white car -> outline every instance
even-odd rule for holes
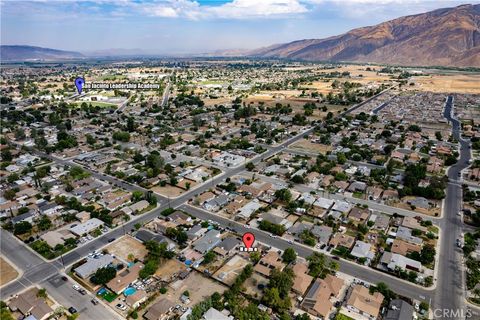
[[[244,227],[248,229],[251,227],[247,224],[245,224]]]
[[[121,309],[119,310],[125,311],[127,308],[128,307],[124,305],[119,303],[119,304],[116,305],[116,308]]]
[[[74,290],[79,291],[80,289],[80,287],[79,286],[74,284],[73,286],[72,286]]]

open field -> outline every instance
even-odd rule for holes
[[[293,150],[298,150],[302,151],[319,153],[326,154],[326,152],[331,151],[332,149],[330,145],[324,145],[310,142],[310,141],[303,139],[289,147]]]
[[[413,88],[416,90],[438,92],[449,92],[480,94],[480,74],[459,74],[457,75],[440,75],[418,76],[414,78],[415,85]]]
[[[1,257],[0,258],[0,286],[1,286],[15,279],[18,275],[18,273],[14,267]]]
[[[131,253],[136,259],[143,260],[147,253],[145,246],[138,240],[128,235],[126,235],[109,245],[105,248],[110,253],[114,255],[118,258],[125,261],[129,261],[128,257]]]

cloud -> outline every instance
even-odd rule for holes
[[[178,0],[155,4],[150,4],[143,11],[152,16],[165,17],[172,18],[181,17],[194,20],[205,19],[244,19],[274,17],[281,17],[289,15],[304,13],[309,10],[297,0],[235,0],[217,6],[207,5],[200,5],[198,2],[189,0]]]

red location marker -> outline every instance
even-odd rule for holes
[[[248,232],[243,235],[242,240],[244,244],[247,249],[251,248],[255,240],[255,236],[252,233]]]

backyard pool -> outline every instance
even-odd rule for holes
[[[133,287],[128,287],[128,288],[123,291],[125,292],[123,292],[125,296],[128,296],[133,295],[136,291],[137,290]]]

